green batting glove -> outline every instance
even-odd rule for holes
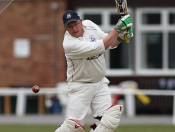
[[[120,33],[121,31],[127,28],[132,26],[131,18],[129,14],[126,15],[120,19],[119,20],[115,27],[114,28],[116,31]]]
[[[128,38],[134,37],[133,36],[133,31],[132,27],[128,27],[130,28],[127,28],[127,30],[122,30],[119,34],[117,38],[118,41],[123,41],[124,39],[124,35],[126,34]]]
[[[121,31],[117,38],[117,40],[121,42],[122,41],[124,40],[124,35],[127,34],[127,31],[123,30],[124,31]]]
[[[129,38],[133,37],[133,28],[131,27],[129,27],[127,31],[127,37]]]

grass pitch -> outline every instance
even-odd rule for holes
[[[119,125],[119,126],[115,132],[175,132],[175,126],[169,125]],[[58,126],[56,125],[1,125],[0,123],[0,132],[54,132]],[[85,125],[86,132],[90,132],[89,125]]]

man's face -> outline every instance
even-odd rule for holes
[[[71,35],[74,37],[78,37],[83,36],[82,20],[80,18],[80,20],[72,22],[71,22],[67,25],[65,27],[66,29],[69,33]]]

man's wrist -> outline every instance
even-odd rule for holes
[[[117,41],[122,42],[123,41],[118,35],[117,40]]]

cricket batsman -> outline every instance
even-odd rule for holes
[[[110,93],[108,85],[110,81],[105,77],[106,73],[106,66],[105,59],[104,55],[106,50],[115,48],[123,41],[125,33],[129,39],[134,33],[124,30],[132,26],[131,18],[129,14],[121,18],[117,23],[115,27],[111,30],[109,34],[102,31],[96,24],[89,20],[82,20],[76,12],[72,10],[67,10],[63,15],[63,21],[66,32],[65,33],[63,41],[63,46],[67,63],[67,74],[69,106],[69,112],[68,118],[63,123],[55,132],[85,132],[84,126],[84,119],[90,107],[95,121],[91,128],[90,132],[114,132],[119,124],[120,120],[123,110],[123,106],[119,105],[111,106],[112,104]]]

